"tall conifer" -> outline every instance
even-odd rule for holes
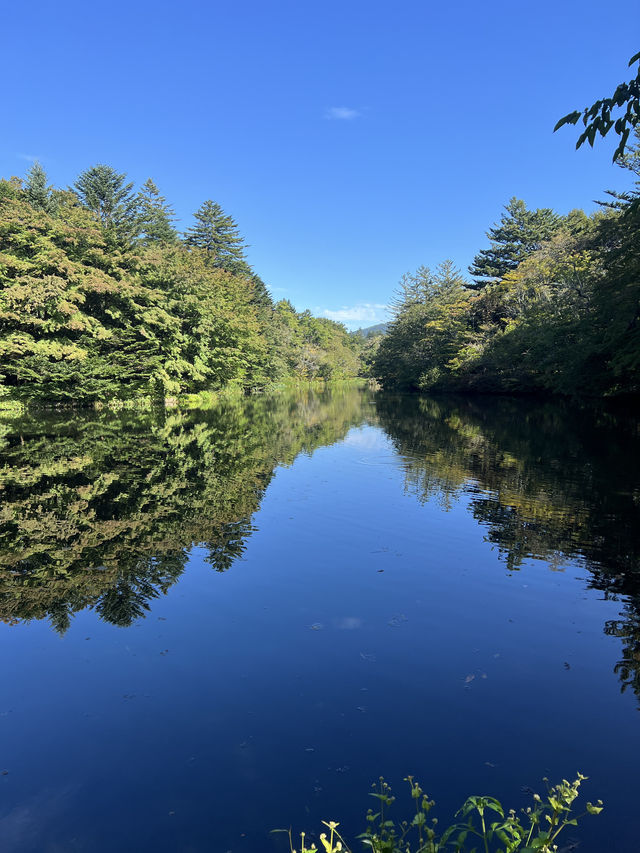
[[[199,248],[206,252],[209,265],[236,274],[242,274],[251,275],[251,270],[245,258],[245,240],[240,236],[237,224],[233,218],[225,213],[220,205],[210,200],[206,200],[194,215],[195,223],[185,234],[184,241],[186,245]]]
[[[175,220],[175,213],[173,209],[166,201],[165,197],[161,196],[159,191],[153,180],[149,178],[143,185],[137,197],[139,224],[141,235],[141,242],[146,245],[153,244],[167,244],[174,243],[177,239],[177,233],[172,224]]]
[[[35,161],[27,173],[25,186],[24,189],[26,197],[29,203],[34,209],[41,210],[51,215],[56,212],[57,206],[54,197],[52,196],[51,189],[47,184],[47,176],[45,171],[39,162]]]
[[[487,232],[490,242],[490,248],[481,250],[476,256],[468,270],[474,278],[474,284],[468,285],[476,290],[501,279],[507,273],[516,269],[518,265],[528,254],[538,249],[543,242],[550,239],[560,226],[561,218],[548,208],[528,210],[524,201],[513,197],[506,206],[499,223],[495,225]]]
[[[137,200],[133,192],[133,182],[126,183],[126,173],[119,173],[110,166],[101,163],[97,165],[81,173],[74,185],[74,191],[83,205],[95,213],[106,230],[114,234],[118,240],[127,242],[135,238],[139,232],[139,222],[137,210]]]

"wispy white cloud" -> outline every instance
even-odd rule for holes
[[[41,158],[36,155],[23,153],[18,153],[17,156],[18,158],[26,161],[31,162],[39,161]]]
[[[355,119],[361,116],[363,114],[358,110],[353,108],[341,106],[343,107],[331,107],[326,110],[325,115],[325,119],[336,120],[347,120],[347,121]]]
[[[343,306],[339,309],[334,310],[328,309],[318,309],[318,313],[327,318],[343,323],[351,329],[355,329],[384,322],[388,319],[388,314],[389,306],[384,304],[372,303],[359,303],[352,306]]]

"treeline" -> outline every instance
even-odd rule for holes
[[[246,261],[246,245],[235,221],[210,199],[194,214],[194,225],[181,234],[176,228],[173,210],[150,178],[137,192],[124,175],[103,164],[82,172],[72,188],[61,190],[50,187],[42,167],[36,162],[24,180],[0,181],[0,394],[23,400],[66,400],[81,403],[142,393],[162,396],[226,388],[229,384],[251,389],[288,379],[308,380],[352,377],[358,374],[360,340],[336,322],[296,311],[287,300],[274,304],[266,285]]]
[[[640,393],[640,185],[637,179],[633,190],[623,194],[610,193],[608,200],[590,217],[578,209],[563,217],[548,209],[529,210],[523,201],[512,197],[500,220],[488,232],[490,245],[477,254],[469,270],[473,280],[468,280],[447,260],[434,272],[425,267],[403,277],[394,307],[394,319],[371,361],[371,371],[385,387],[427,391],[450,390],[482,392],[553,393],[603,396]],[[638,144],[618,161],[640,178],[640,156]]]

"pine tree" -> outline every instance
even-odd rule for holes
[[[224,212],[220,205],[210,200],[206,200],[194,215],[196,224],[187,230],[184,239],[186,245],[204,250],[207,254],[208,264],[213,267],[223,269],[234,274],[252,275],[252,271],[245,259],[245,245],[244,240],[240,235],[235,220]]]
[[[24,189],[26,197],[29,203],[34,209],[43,211],[53,216],[57,209],[57,204],[51,192],[51,187],[47,186],[47,177],[46,173],[38,161],[35,161],[27,173],[26,182]]]
[[[448,259],[439,264],[433,277],[434,296],[444,301],[449,301],[463,297],[465,289],[468,285],[463,277],[461,272],[455,265],[452,260]]]
[[[82,204],[97,215],[103,227],[121,241],[129,242],[135,238],[139,232],[139,220],[137,210],[137,198],[132,194],[133,183],[126,183],[126,174],[116,172],[112,167],[102,164],[97,165],[81,173],[74,185],[75,192]]]
[[[532,211],[528,210],[524,201],[512,196],[501,217],[500,223],[491,228],[487,233],[491,243],[490,248],[481,250],[475,257],[468,271],[476,278],[470,288],[479,289],[499,280],[507,273],[515,269],[524,258],[533,251],[537,250],[543,242],[551,238],[560,226],[561,218],[548,207]]]
[[[150,177],[143,185],[137,197],[139,224],[141,235],[141,242],[146,245],[155,244],[170,244],[177,241],[177,233],[172,223],[176,220],[173,208],[167,204],[165,197],[161,196],[159,190]]]
[[[254,291],[253,297],[251,300],[251,304],[255,305],[257,308],[273,310],[273,301],[267,287],[261,277],[255,273],[251,273],[251,281]]]
[[[412,306],[423,302],[427,293],[431,290],[433,283],[433,277],[429,267],[422,265],[413,273],[407,272],[402,276],[391,301],[391,309],[394,317],[397,317]]]

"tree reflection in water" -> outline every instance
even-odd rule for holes
[[[338,386],[324,391],[301,391],[220,402],[208,411],[173,411],[33,414],[0,422],[0,618],[6,622],[47,618],[58,633],[66,631],[74,614],[88,606],[109,623],[125,627],[145,614],[153,600],[166,592],[183,573],[193,544],[201,546],[212,569],[225,572],[242,556],[253,529],[252,519],[278,464],[290,465],[298,454],[341,440],[352,425],[378,424],[392,440],[404,471],[406,488],[418,501],[437,500],[445,511],[462,497],[510,572],[518,571],[529,558],[543,559],[553,571],[577,562],[589,570],[589,585],[622,604],[619,619],[606,623],[605,633],[621,638],[624,653],[616,668],[623,690],[630,687],[640,698],[640,538],[637,531],[640,500],[640,422],[637,415],[597,406],[503,398],[425,398],[377,394],[372,408],[370,394],[360,388]]]
[[[197,543],[205,549],[207,562],[217,571],[226,571],[243,553],[252,528],[251,520],[278,464],[290,464],[298,454],[338,440],[363,418],[361,402],[363,391],[347,386],[324,391],[309,391],[222,401],[211,409],[194,412],[171,411],[34,414],[0,423],[0,617],[4,622],[48,618],[57,632],[65,632],[75,612],[91,606],[108,623],[126,627],[146,613],[153,599],[166,592],[185,570],[190,548]]]

